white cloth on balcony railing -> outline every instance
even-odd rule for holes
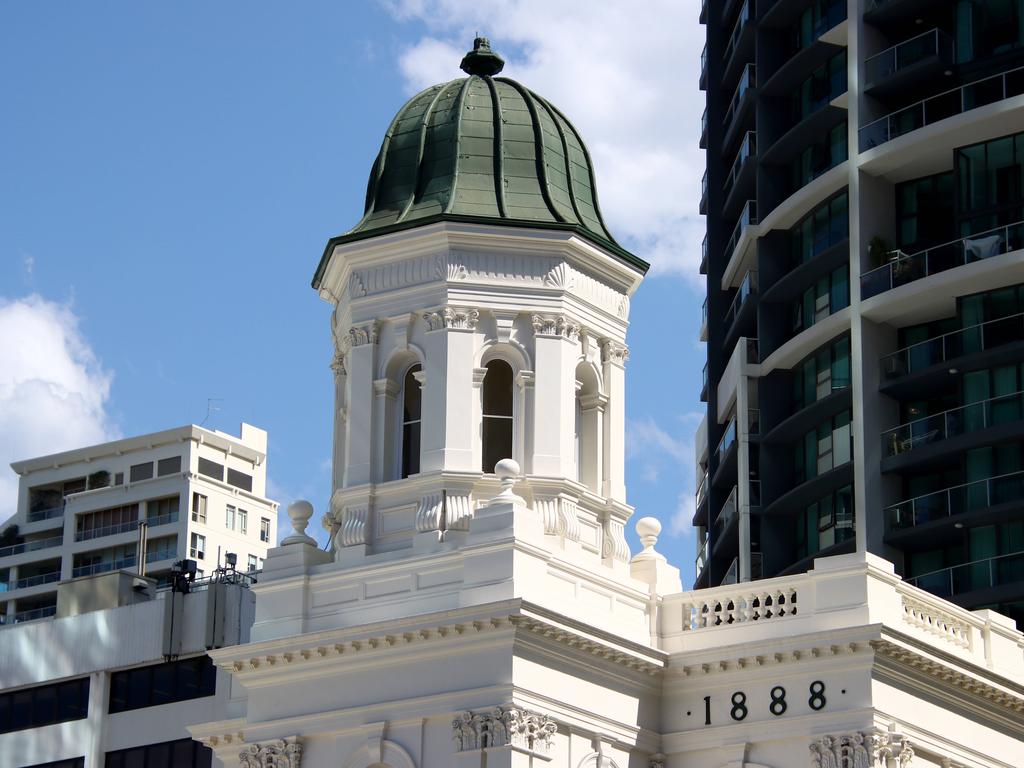
[[[965,239],[964,244],[965,252],[969,259],[976,260],[980,260],[999,255],[1003,241],[1002,235],[991,235],[991,236],[974,239]]]

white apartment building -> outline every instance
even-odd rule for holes
[[[192,425],[12,463],[12,468],[20,476],[17,512],[0,529],[0,622],[8,624],[52,616],[56,612],[58,583],[77,577],[122,569],[140,570],[164,583],[174,562],[188,558],[197,561],[198,576],[211,573],[233,552],[240,572],[257,570],[276,535],[276,502],[266,498],[266,431],[243,423],[238,437]],[[145,563],[139,563],[140,523],[145,523]]]
[[[0,764],[6,768],[43,765],[49,768],[210,768],[212,752],[189,737],[188,727],[230,714],[230,676],[216,669],[206,651],[247,641],[253,619],[253,598],[244,575],[225,570],[192,585],[187,593],[157,586],[157,581],[126,571],[113,571],[62,582],[57,590],[57,616],[51,620],[26,622],[0,629]]]

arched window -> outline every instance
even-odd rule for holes
[[[513,372],[511,366],[505,361],[496,359],[487,363],[483,383],[482,472],[493,473],[497,462],[506,458],[512,458],[513,448]]]
[[[404,379],[403,394],[401,460],[401,477],[405,478],[420,471],[420,451],[422,396],[420,382],[416,379],[415,374],[421,371],[422,367],[418,364],[409,368]]]

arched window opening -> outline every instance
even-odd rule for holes
[[[511,366],[503,360],[492,360],[485,365],[486,371],[483,382],[482,471],[486,473],[493,473],[496,463],[503,459],[512,457],[513,449],[513,372]]]
[[[401,458],[401,477],[404,478],[420,472],[420,458],[422,395],[421,386],[415,375],[422,370],[421,365],[417,364],[409,368],[405,377],[403,389],[403,404]]]
[[[596,493],[600,493],[603,470],[602,466],[605,398],[601,395],[598,375],[590,364],[580,364],[576,370],[575,427],[575,479]]]

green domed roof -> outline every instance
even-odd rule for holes
[[[461,220],[510,225],[574,230],[600,244],[643,272],[648,265],[619,246],[608,230],[600,212],[591,160],[583,141],[568,119],[554,105],[511,79],[495,77],[505,64],[484,38],[478,38],[461,64],[469,76],[431,87],[414,96],[399,111],[387,131],[368,181],[364,216],[351,231],[330,241],[314,282],[316,286],[328,256],[336,244],[444,220]]]

